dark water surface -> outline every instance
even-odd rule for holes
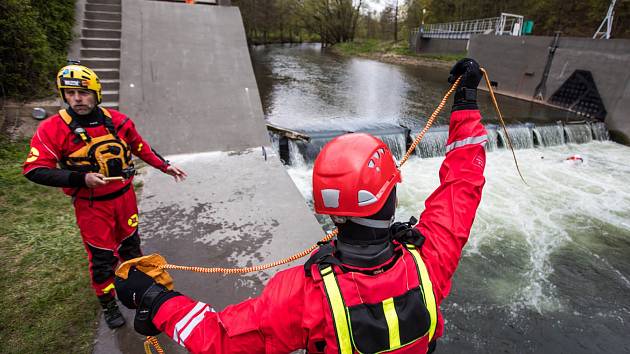
[[[585,144],[573,144],[517,150],[517,157],[529,186],[519,181],[509,150],[489,151],[483,198],[448,299],[442,305],[446,321],[445,335],[439,342],[438,353],[630,353],[630,187],[630,148],[610,142],[593,141]],[[363,59],[341,58],[323,53],[314,45],[296,46],[260,46],[252,49],[252,56],[266,116],[269,121],[289,128],[307,130],[352,130],[367,126],[398,123],[414,128],[422,124],[438,103],[446,88],[447,70],[390,65]],[[424,201],[439,183],[437,173],[443,157],[421,159],[413,156],[402,170],[404,183],[399,187],[398,219],[403,220],[422,211]],[[501,97],[500,103],[505,115],[513,122],[552,122],[569,118],[566,113],[518,100]],[[289,166],[289,173],[307,200],[311,198],[311,167],[308,163]],[[486,121],[493,121],[493,111],[487,99],[481,96],[480,103]],[[586,162],[577,165],[564,160],[572,154],[580,154]],[[447,115],[443,114],[439,124],[447,124]]]
[[[272,123],[297,130],[334,129],[344,130],[380,124],[397,123],[410,128],[421,128],[440,101],[448,88],[448,69],[394,65],[366,59],[341,57],[324,51],[316,44],[256,46],[250,50],[266,118]],[[510,121],[551,122],[575,117],[567,112],[521,100],[500,96],[499,101],[504,117]],[[486,93],[479,91],[480,110],[488,123],[495,122],[495,112]],[[436,125],[447,124],[450,102],[446,106]]]

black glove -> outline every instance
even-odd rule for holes
[[[451,70],[448,80],[449,83],[454,83],[457,78],[461,76],[460,84],[456,90],[454,98],[454,102],[452,111],[472,109],[479,109],[476,102],[477,88],[482,77],[482,73],[479,64],[473,59],[465,58],[458,61]]]
[[[159,334],[160,332],[151,321],[161,305],[167,300],[173,297],[181,295],[180,293],[169,290],[162,285],[156,283],[153,278],[133,267],[129,271],[127,279],[123,279],[117,276],[115,278],[115,287],[118,298],[124,306],[130,309],[136,309],[136,314],[134,320],[134,327],[137,332],[144,335],[151,336]]]

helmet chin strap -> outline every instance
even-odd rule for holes
[[[391,226],[394,221],[394,217],[392,215],[391,219],[387,220],[380,220],[372,219],[357,217],[349,217],[348,220],[352,222],[363,226],[380,229],[387,229]]]

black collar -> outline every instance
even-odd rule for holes
[[[67,111],[70,116],[79,123],[80,126],[84,128],[98,126],[103,125],[104,121],[104,115],[101,109],[97,106],[90,112],[86,115],[80,115],[74,111],[71,107],[68,107]]]

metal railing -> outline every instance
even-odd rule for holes
[[[469,39],[472,34],[486,34],[505,35],[520,36],[523,25],[523,16],[507,13],[503,13],[498,17],[470,20],[456,22],[432,24],[424,25],[416,32],[424,38],[462,39]]]

